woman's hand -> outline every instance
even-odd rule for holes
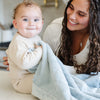
[[[4,62],[3,63],[4,65],[9,65],[8,60],[8,57],[3,57]],[[7,68],[7,70],[9,70],[9,66]]]

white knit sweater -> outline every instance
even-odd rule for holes
[[[42,56],[42,48],[40,47],[36,48],[35,50],[34,45],[34,44],[38,44],[39,40],[40,42],[41,40],[39,36],[36,36],[32,38],[25,38],[20,35],[17,33],[16,33],[13,38],[12,42],[10,43],[9,47],[6,52],[8,57],[9,66],[10,70],[10,73],[12,80],[15,79],[19,79],[23,77],[25,77],[23,76],[29,73],[27,70],[28,69],[36,65],[37,65],[40,60]]]

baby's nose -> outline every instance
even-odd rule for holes
[[[35,25],[34,21],[30,21],[29,24],[30,25]]]

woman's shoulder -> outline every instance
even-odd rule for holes
[[[57,18],[50,23],[47,27],[43,35],[43,41],[44,41],[49,44],[54,52],[55,52],[58,47],[58,46],[60,42],[60,38],[62,27],[62,23],[63,17],[59,17],[61,18]]]

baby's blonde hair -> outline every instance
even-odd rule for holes
[[[18,4],[14,10],[13,17],[14,20],[15,18],[19,8],[22,6],[29,7],[35,6],[39,7],[41,12],[42,12],[41,9],[41,7],[36,3],[31,0],[24,0],[22,3]]]

